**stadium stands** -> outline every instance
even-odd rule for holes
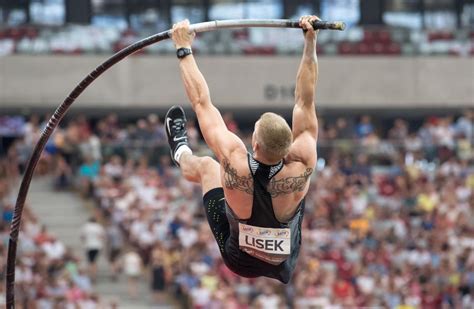
[[[300,256],[294,276],[288,285],[266,278],[247,279],[237,276],[224,265],[203,211],[201,189],[186,180],[172,163],[161,116],[171,105],[186,103],[171,39],[142,49],[106,73],[81,96],[48,141],[36,167],[32,189],[23,214],[16,261],[15,308],[176,308],[210,309],[287,308],[380,308],[401,309],[474,308],[474,10],[474,0],[240,0],[187,1],[129,0],[0,0],[0,261],[0,308],[6,307],[6,265],[10,229],[18,186],[34,146],[45,126],[54,107],[78,81],[109,56],[139,40],[168,29],[172,23],[188,18],[192,24],[212,20],[267,18],[295,18],[316,12],[323,20],[346,22],[346,31],[319,31],[317,53],[321,56],[317,99],[319,119],[318,159],[306,199]],[[192,47],[227,126],[249,145],[254,121],[260,112],[272,110],[289,117],[294,103],[295,75],[303,47],[303,35],[299,29],[244,28],[198,33]],[[197,155],[213,155],[202,140],[196,120],[189,119],[187,129],[192,150]],[[88,263],[99,250],[97,269]]]
[[[307,199],[303,233],[304,239],[297,271],[290,285],[283,286],[266,279],[243,279],[231,273],[222,263],[202,210],[200,190],[180,177],[179,171],[171,165],[161,123],[155,115],[133,123],[124,123],[114,114],[92,122],[83,116],[72,120],[56,133],[43,158],[44,172],[51,170],[62,157],[76,175],[69,184],[83,186],[83,196],[94,200],[110,224],[119,225],[146,265],[150,265],[151,253],[154,249],[161,252],[166,291],[174,293],[184,306],[215,308],[247,308],[254,305],[264,307],[278,302],[302,308],[337,306],[378,306],[390,308],[437,308],[443,305],[467,309],[474,300],[474,226],[472,220],[474,212],[473,111],[467,111],[462,115],[424,118],[422,123],[393,118],[393,123],[375,122],[368,116],[340,118],[325,124],[322,118],[319,141],[319,161]],[[40,125],[36,116],[30,122],[12,125],[20,135],[9,142],[9,157],[17,157],[19,169],[23,166],[32,143],[38,136]],[[30,289],[29,299],[38,302],[59,300],[54,293],[60,291],[84,301],[90,301],[94,296],[72,279],[46,288],[49,292],[42,293],[40,289]],[[47,258],[40,254],[32,259],[22,250],[18,272],[20,278],[31,276],[42,282],[71,271],[70,263],[75,260],[65,254],[56,272],[44,272],[35,267],[23,271],[23,262],[36,265]],[[2,196],[3,234],[5,238],[11,211],[4,192]],[[208,152],[200,141],[198,132],[191,122],[189,129],[193,147],[198,152]],[[39,225],[28,212],[22,233],[29,235],[29,230],[38,230]],[[10,167],[3,158],[1,183],[5,185],[8,175],[4,172]],[[228,114],[229,125],[238,132],[237,125]],[[30,243],[27,238],[21,240],[24,247]],[[32,246],[33,251],[39,251],[37,244]],[[87,277],[80,277],[82,283],[87,282]],[[248,132],[239,132],[246,137]]]
[[[27,205],[23,214],[22,229],[19,236],[18,257],[16,267],[16,303],[19,308],[51,308],[55,307],[68,308],[75,306],[82,308],[96,308],[100,300],[94,290],[92,282],[85,270],[83,261],[69,250],[66,244],[59,241],[48,229],[39,222],[34,213]],[[19,181],[18,158],[15,151],[10,151],[10,156],[0,158],[0,206],[2,214],[0,225],[0,259],[1,263],[0,278],[4,283],[6,274],[6,267],[7,247],[15,197],[16,189]],[[0,289],[0,306],[5,307],[5,284],[1,284]]]
[[[455,31],[442,31],[418,30],[398,28],[366,28],[354,27],[340,33],[334,32],[321,32],[319,37],[320,53],[332,55],[338,54],[345,55],[442,55],[471,56],[474,48],[473,32],[468,29],[462,29]],[[0,29],[0,54],[75,54],[108,53],[115,52],[132,43],[153,33],[145,31],[138,32],[130,29],[123,29],[110,27],[84,26],[75,26],[63,27],[37,27],[29,26]],[[302,40],[293,39],[295,30],[261,29],[249,29],[247,30],[223,31],[216,33],[207,33],[200,35],[200,39],[196,41],[195,49],[204,54],[255,54],[259,55],[292,54],[300,52]],[[172,44],[161,44],[147,49],[144,53],[170,53],[174,51]],[[281,40],[282,35],[289,40]]]

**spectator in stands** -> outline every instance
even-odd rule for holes
[[[47,259],[52,263],[57,263],[61,261],[64,256],[66,252],[66,249],[64,245],[54,236],[50,236],[48,240],[43,244],[41,246],[42,249],[45,254]]]
[[[116,281],[118,279],[118,275],[120,271],[120,256],[122,249],[125,244],[123,234],[119,226],[115,223],[110,220],[106,229],[107,242],[109,261],[110,265],[110,269],[112,276],[112,280]]]
[[[151,114],[147,117],[148,125],[148,126],[151,132],[151,136],[153,141],[155,141],[156,144],[160,145],[165,143],[166,139],[165,130],[163,125],[160,121],[159,117],[155,114]]]
[[[167,261],[166,260],[167,256],[164,251],[160,244],[156,244],[153,249],[151,255],[151,288],[153,295],[153,301],[157,304],[163,303],[165,299],[164,293],[166,289],[167,273],[168,266],[166,265]]]
[[[195,287],[191,289],[190,293],[192,300],[192,308],[195,309],[203,309],[208,307],[211,301],[211,295],[210,291],[203,286],[202,281],[199,281],[198,285]]]
[[[347,118],[339,117],[336,121],[336,128],[337,132],[335,137],[334,135],[334,138],[343,140],[346,139],[351,139],[353,136],[353,129],[348,123],[346,119]]]
[[[393,126],[390,130],[388,134],[389,139],[393,141],[396,145],[402,144],[403,140],[404,141],[408,134],[408,128],[406,123],[403,119],[397,118],[399,119],[396,119]]]
[[[81,239],[83,242],[85,250],[87,260],[89,264],[89,268],[88,272],[93,281],[97,280],[96,279],[97,271],[97,259],[99,256],[100,252],[103,248],[105,237],[105,231],[103,227],[97,221],[94,217],[91,217],[87,223],[82,227],[81,232]]]
[[[368,136],[372,133],[374,132],[374,128],[371,122],[371,120],[370,116],[366,115],[362,116],[359,123],[356,127],[356,131],[357,135],[359,138],[363,138]]]
[[[24,137],[26,145],[30,145],[31,149],[32,148],[39,138],[41,133],[41,129],[39,124],[40,120],[39,116],[36,114],[32,114],[28,122],[26,124],[24,128]]]
[[[104,170],[105,174],[113,179],[120,179],[122,175],[123,171],[122,159],[117,155],[114,155],[109,161],[109,162],[104,165]]]
[[[131,298],[138,298],[138,289],[137,284],[139,279],[142,274],[143,269],[143,265],[142,260],[139,254],[133,250],[129,250],[123,257],[123,269],[124,273],[127,277],[128,283],[128,293]]]
[[[101,142],[97,135],[93,134],[86,134],[88,135],[81,134],[81,143],[79,144],[80,156],[83,159],[87,158],[85,157],[89,157],[94,161],[99,161],[102,159],[101,146]]]
[[[271,286],[265,286],[263,290],[263,293],[258,296],[255,301],[256,308],[263,309],[274,309],[281,308],[283,304],[283,302],[280,297],[276,294],[275,293]]]
[[[233,114],[229,112],[225,112],[223,116],[223,119],[229,131],[234,132],[232,133],[238,134],[239,132],[239,128],[237,123],[234,119]]]
[[[58,157],[56,160],[56,166],[54,174],[54,186],[56,190],[63,190],[67,189],[71,186],[73,179],[72,180],[73,173],[70,167],[65,160],[61,155],[58,155]]]
[[[458,118],[457,123],[456,121],[455,128],[456,136],[459,137],[463,137],[467,139],[472,142],[473,142],[474,138],[474,110],[465,110],[462,116]]]
[[[95,181],[99,175],[100,169],[100,163],[98,160],[94,160],[92,155],[87,154],[83,157],[85,161],[80,165],[78,173],[79,179],[78,178],[79,184],[79,191],[83,197],[91,197],[93,193],[93,185]]]
[[[189,140],[190,147],[198,147],[199,140],[200,138],[199,134],[195,121],[191,119],[187,121],[186,125],[188,137],[188,142]]]

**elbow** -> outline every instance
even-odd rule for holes
[[[310,94],[306,95],[297,93],[296,95],[295,93],[295,102],[297,106],[305,107],[308,106],[314,105],[314,95]]]
[[[196,107],[200,105],[201,103],[201,98],[198,96],[190,96],[189,98],[191,103],[193,107]]]
[[[314,55],[305,55],[303,58],[303,62],[307,65],[316,65],[317,61],[317,57],[315,53]]]
[[[316,64],[317,62],[317,55],[315,50],[314,50],[310,52],[305,52],[303,55],[303,62],[306,64]]]
[[[197,95],[193,98],[192,97],[192,102],[194,106],[202,106],[208,104],[210,101],[210,96],[208,92],[206,93],[204,93]]]

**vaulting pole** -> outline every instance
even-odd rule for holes
[[[27,166],[22,180],[17,198],[11,227],[8,250],[6,282],[6,304],[8,309],[13,309],[15,305],[14,291],[15,275],[16,254],[22,214],[25,202],[36,165],[47,142],[55,129],[70,107],[85,89],[96,79],[111,67],[131,54],[148,46],[170,38],[172,33],[171,29],[143,39],[121,50],[112,56],[97,67],[88,75],[73,89],[62,103],[57,108],[44,129],[34,149]],[[227,28],[268,27],[275,28],[300,28],[299,21],[276,19],[249,19],[247,20],[229,20],[213,21],[194,24],[190,26],[190,30],[198,33]],[[344,30],[346,25],[342,22],[334,22],[317,21],[313,22],[314,29]]]

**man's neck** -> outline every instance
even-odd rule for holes
[[[281,160],[275,161],[271,161],[266,158],[258,153],[259,152],[253,152],[253,158],[259,162],[260,162],[266,165],[270,165],[270,166],[278,164]]]

